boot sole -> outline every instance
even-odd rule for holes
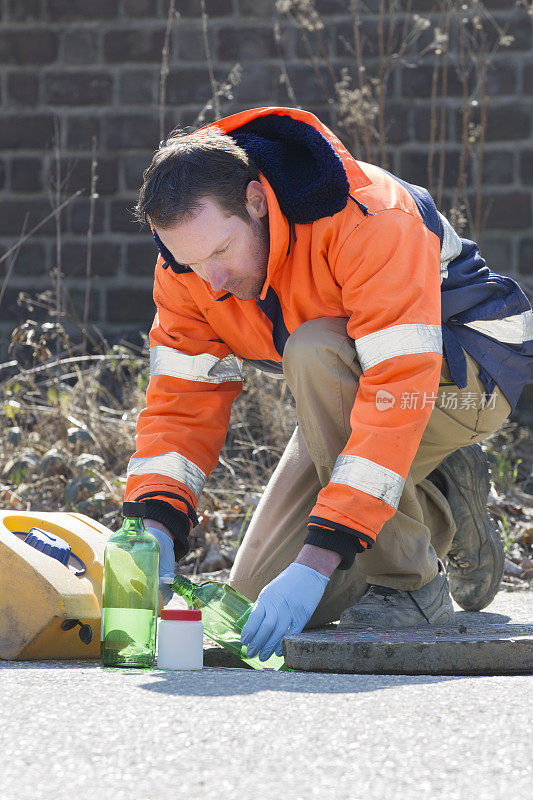
[[[468,592],[461,591],[461,586],[456,584],[456,578],[453,567],[448,561],[447,568],[451,594],[453,598],[465,611],[478,611],[488,606],[494,598],[499,588],[503,576],[505,556],[499,531],[489,515],[485,500],[482,505],[481,494],[487,499],[490,489],[490,481],[487,457],[479,445],[475,444],[461,448],[461,456],[464,460],[470,473],[472,486],[472,478],[476,473],[476,460],[483,463],[483,478],[480,490],[473,490],[463,484],[452,470],[443,462],[433,473],[445,473],[447,483],[452,483],[461,497],[463,506],[473,519],[473,523],[480,532],[479,537],[481,542],[488,542],[494,566],[492,579],[486,592],[480,597],[470,598]],[[461,577],[459,583],[466,583],[468,579]]]

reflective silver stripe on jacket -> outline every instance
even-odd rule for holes
[[[482,320],[465,323],[465,325],[485,335],[495,339],[501,342],[518,344],[533,340],[533,311],[529,310],[522,313],[494,320]]]
[[[397,510],[405,481],[400,475],[391,470],[363,457],[347,455],[340,455],[337,459],[331,477],[331,482],[347,485],[381,499]]]
[[[435,352],[442,353],[442,330],[440,325],[408,324],[401,324],[367,335],[355,340],[355,345],[361,366],[364,371],[384,360],[397,356],[426,352]]]
[[[459,256],[462,251],[462,241],[449,222],[440,212],[438,212],[443,228],[443,238],[441,247],[440,270],[440,278],[441,282],[448,277],[448,263]]]
[[[195,464],[182,455],[176,452],[168,452],[163,454],[141,458],[130,458],[127,470],[127,478],[131,475],[144,475],[154,473],[166,476],[185,484],[194,494],[198,498],[202,491],[206,478],[205,473]]]
[[[194,381],[213,383],[220,383],[228,381],[242,381],[241,366],[237,358],[231,354],[221,359],[207,353],[191,356],[169,347],[163,346],[156,346],[150,349],[150,377],[157,375],[164,375]]]

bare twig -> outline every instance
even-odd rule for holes
[[[159,99],[159,138],[161,142],[165,136],[165,118],[166,92],[169,69],[170,47],[170,35],[174,18],[180,19],[180,15],[175,10],[175,0],[170,0],[167,19],[164,42],[162,52],[162,58],[160,74]]]
[[[208,68],[215,113],[217,119],[221,117],[221,110],[217,88],[217,82],[214,73],[213,61],[209,44],[208,31],[208,19],[205,0],[200,0],[201,5],[202,23],[202,27],[204,47]]]
[[[14,268],[20,249],[23,240],[19,240],[19,242],[14,251],[7,270],[0,292],[0,304],[1,304],[3,297]],[[22,237],[26,228],[29,217],[28,212],[25,217],[22,229]]]
[[[88,336],[87,337],[91,287],[92,257],[93,236],[95,213],[95,202],[98,197],[96,193],[97,175],[97,166],[96,149],[97,141],[95,136],[92,140],[91,172],[90,187],[89,221],[87,235],[86,266],[86,277],[85,292],[82,334],[83,332],[83,352],[86,352]]]

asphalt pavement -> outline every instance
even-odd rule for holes
[[[341,675],[329,673],[272,672],[211,666],[195,672],[105,669],[96,661],[0,662],[0,708],[0,800],[182,800],[244,798],[303,800],[308,798],[370,800],[533,800],[533,740],[531,702],[533,676],[454,677],[450,676]],[[511,622],[532,622],[533,592],[500,592],[488,610],[504,615]]]

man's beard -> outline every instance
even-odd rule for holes
[[[237,299],[246,300],[253,299],[259,297],[265,281],[268,263],[270,246],[270,241],[268,219],[268,214],[264,221],[260,220],[259,221],[251,220],[251,225],[254,241],[252,257],[254,265],[260,265],[263,271],[258,274],[254,273],[251,279],[245,279],[242,282],[242,290],[245,294],[241,296],[240,286],[234,294]]]

